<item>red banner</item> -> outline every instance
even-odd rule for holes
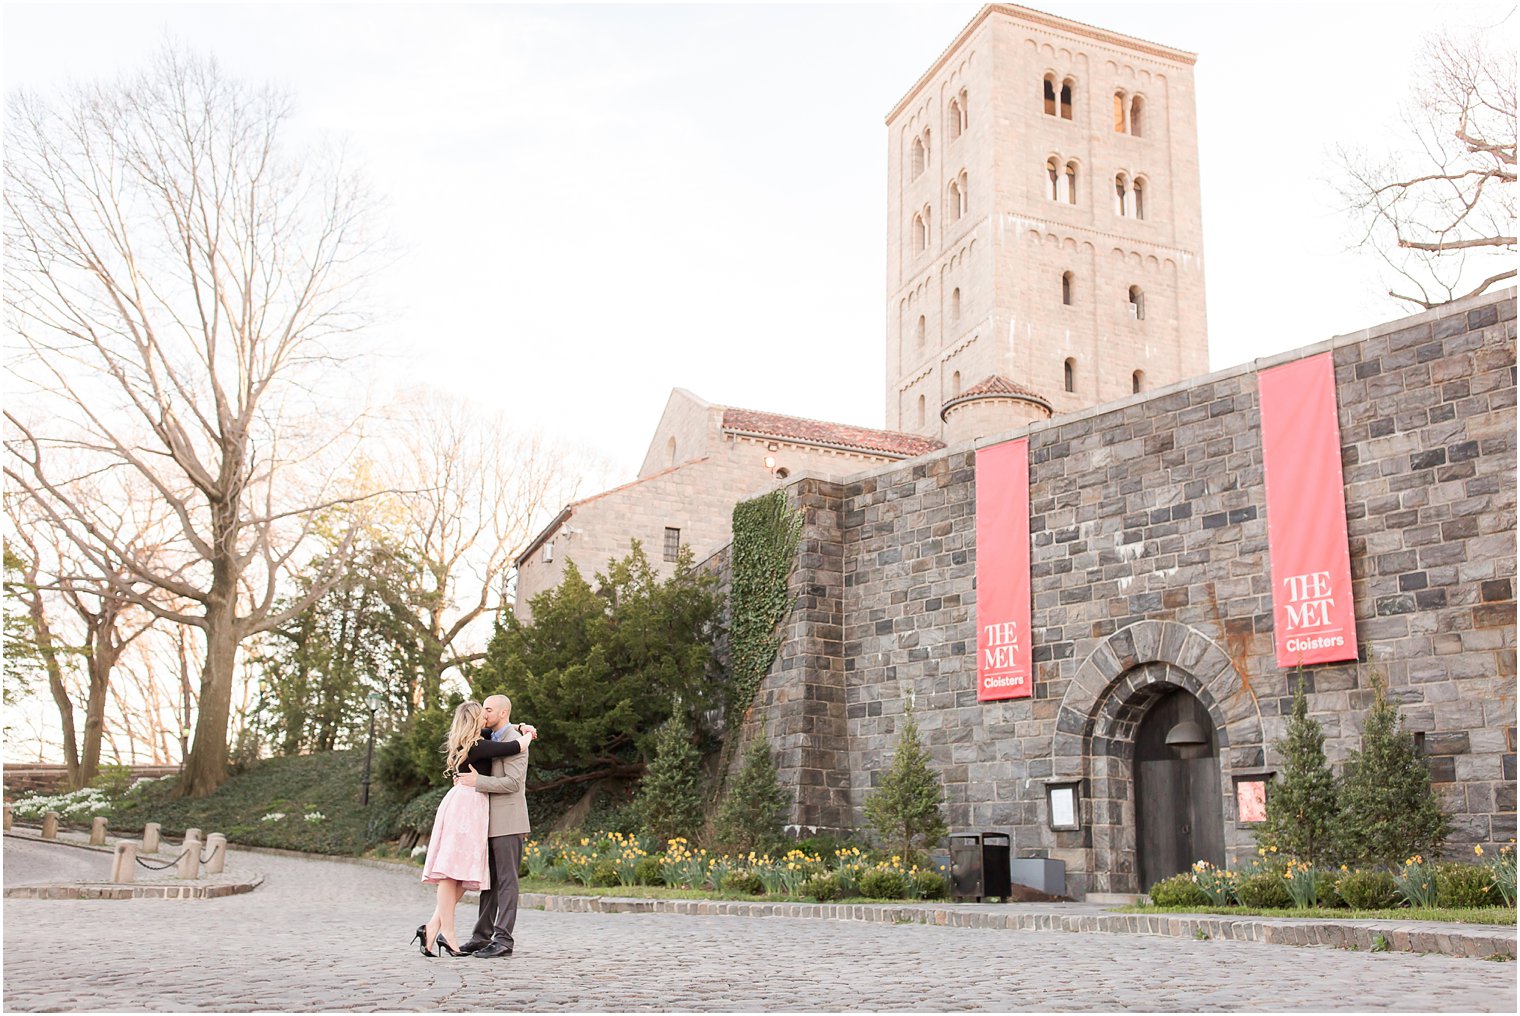
[[[982,701],[1032,696],[1033,688],[1030,628],[1031,618],[1028,441],[1023,438],[976,451],[976,496],[978,699]]]
[[[1334,371],[1330,352],[1259,372],[1259,392],[1277,664],[1286,667],[1356,659],[1357,652]]]

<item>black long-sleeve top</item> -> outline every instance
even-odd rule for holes
[[[506,757],[521,753],[521,744],[515,737],[505,741],[493,741],[489,739],[483,739],[470,748],[465,762],[461,765],[460,770],[470,769],[481,774],[489,774],[491,760],[501,757]]]

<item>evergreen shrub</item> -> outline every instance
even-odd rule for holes
[[[820,873],[808,878],[801,887],[801,895],[805,896],[820,902],[825,902],[837,899],[841,896],[839,883],[832,874]]]
[[[751,741],[746,749],[740,771],[727,787],[715,818],[714,838],[724,850],[736,854],[765,851],[779,844],[782,838],[782,822],[785,804],[770,746],[763,729]]]
[[[635,871],[637,884],[651,886],[659,886],[664,884],[662,861],[660,855],[647,855],[638,861]]]
[[[764,891],[764,885],[762,880],[756,872],[748,869],[737,869],[726,874],[722,877],[719,887],[722,891],[737,892],[752,895],[761,895]]]
[[[1256,842],[1265,847],[1274,847],[1282,854],[1303,860],[1312,866],[1329,862],[1335,853],[1333,838],[1336,827],[1337,783],[1325,756],[1323,731],[1318,722],[1309,717],[1303,680],[1300,676],[1284,736],[1273,743],[1283,760],[1282,769],[1267,798],[1265,818],[1255,830]]]
[[[912,895],[921,899],[943,899],[947,895],[948,887],[948,880],[942,873],[932,870],[921,870],[912,874]]]
[[[1264,869],[1241,879],[1237,894],[1242,906],[1263,909],[1285,909],[1295,905],[1283,873]]]
[[[1158,907],[1198,907],[1207,906],[1211,903],[1208,897],[1188,873],[1182,873],[1159,881],[1152,886],[1149,893],[1152,904]]]
[[[1492,873],[1486,868],[1460,862],[1450,862],[1438,866],[1435,875],[1438,907],[1455,909],[1488,906],[1496,901],[1490,893],[1493,882]]]
[[[702,814],[702,777],[701,760],[684,709],[677,707],[672,716],[656,730],[653,758],[641,783],[634,809],[642,830],[662,843],[676,837],[694,835]]]
[[[860,891],[863,896],[875,899],[901,899],[907,897],[909,890],[908,876],[899,870],[878,867],[870,869],[863,873],[859,880]]]
[[[943,794],[938,774],[931,765],[929,754],[919,740],[917,723],[909,710],[903,715],[897,748],[891,764],[876,790],[866,798],[864,809],[866,816],[886,846],[904,859],[904,863],[938,843],[948,831],[941,809]]]

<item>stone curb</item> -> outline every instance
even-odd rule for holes
[[[1219,915],[1160,914],[1067,914],[1031,912],[990,913],[945,907],[862,904],[818,904],[616,898],[523,893],[522,905],[548,911],[571,913],[662,913],[704,916],[770,917],[859,921],[895,924],[912,923],[975,929],[1085,933],[1147,934],[1171,937],[1219,939],[1299,946],[1323,946],[1372,952],[1377,948],[1375,937],[1381,935],[1387,944],[1384,951],[1427,953],[1484,959],[1516,956],[1515,932],[1469,925],[1435,925],[1431,922],[1361,921],[1232,918]]]

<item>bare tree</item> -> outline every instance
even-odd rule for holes
[[[119,595],[165,619],[201,630],[205,643],[196,731],[182,786],[187,795],[209,794],[225,777],[234,671],[240,642],[306,606],[300,599],[275,609],[277,584],[311,529],[315,513],[346,498],[331,486],[343,470],[317,466],[352,436],[333,406],[343,373],[342,338],[362,324],[357,289],[365,274],[367,196],[339,158],[288,150],[282,139],[292,109],[285,95],[225,78],[213,63],[165,47],[145,72],[117,82],[76,88],[60,104],[22,93],[7,108],[5,265],[7,321],[23,346],[11,364],[20,389],[6,412],[7,476],[106,578],[118,560],[126,572],[112,583]],[[132,494],[141,485],[173,515],[174,533],[153,547],[122,545],[113,538],[101,503],[72,497],[70,482],[87,474],[99,490]]]
[[[44,521],[33,518],[27,525],[13,525],[17,542],[24,548],[28,564],[23,585],[16,595],[29,611],[39,641],[47,644],[49,686],[60,717],[64,756],[71,786],[85,786],[99,773],[103,739],[107,732],[106,707],[112,693],[112,675],[124,650],[152,626],[155,616],[138,608],[119,592],[129,581],[124,564],[103,554],[96,561],[104,561],[111,572],[101,576],[91,562],[82,561],[72,542]],[[85,678],[82,737],[75,731],[76,696],[69,688],[58,656],[66,651],[82,658]],[[64,609],[79,637],[62,643],[44,605],[45,597]],[[118,530],[112,532],[113,542],[129,546],[131,541]],[[38,541],[45,535],[53,538],[46,546]]]
[[[394,484],[401,522],[395,536],[419,573],[421,611],[405,613],[415,626],[422,650],[422,708],[440,704],[445,675],[484,657],[484,635],[471,639],[472,628],[503,608],[503,582],[509,566],[547,510],[573,498],[584,471],[602,468],[586,452],[552,442],[539,432],[516,429],[501,414],[483,415],[441,393],[418,393],[407,402],[400,417],[403,453],[395,463],[400,472]]]
[[[1388,292],[1395,299],[1426,308],[1477,294],[1516,274],[1512,261],[1516,246],[1513,187],[1516,169],[1516,57],[1503,31],[1474,31],[1461,36],[1442,34],[1427,44],[1403,118],[1406,130],[1403,146],[1376,160],[1361,152],[1340,151],[1342,197],[1360,225],[1357,245],[1375,252],[1399,280]]]

